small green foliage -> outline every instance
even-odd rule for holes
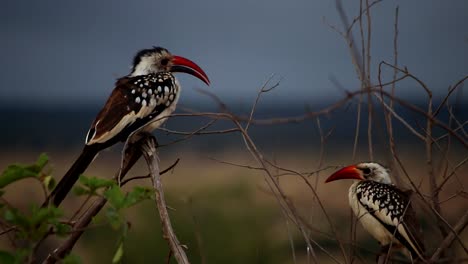
[[[23,215],[18,209],[14,208],[10,208],[6,210],[4,214],[4,220],[8,223],[12,223],[10,224],[16,225],[20,227],[25,227],[29,226],[29,221],[26,216]]]
[[[132,191],[128,192],[127,195],[125,202],[125,207],[130,207],[145,200],[152,199],[153,195],[153,193],[152,189],[138,186],[135,186]]]
[[[34,177],[39,177],[43,176],[41,172],[48,163],[48,156],[45,154],[41,154],[38,159],[35,163],[31,165],[15,164],[10,165],[4,170],[0,176],[0,188],[4,188],[8,185],[14,182],[18,181],[22,179]]]
[[[32,214],[30,218],[30,219],[32,226],[36,226],[45,223],[57,224],[58,222],[58,218],[62,216],[62,211],[58,208],[51,206],[42,208],[36,207],[38,206],[33,206],[31,212],[32,210]]]
[[[56,186],[56,182],[54,178],[50,175],[43,177],[43,183],[46,187],[48,191],[52,191],[55,187]]]
[[[129,193],[124,193],[122,189],[116,185],[115,185],[110,188],[104,192],[104,195],[109,202],[111,206],[107,208],[106,212],[106,216],[111,226],[115,230],[120,230],[121,232],[118,247],[112,259],[112,263],[120,263],[124,253],[124,242],[127,236],[128,230],[128,225],[122,212],[124,208],[125,209],[133,206],[138,203],[148,199],[152,199],[152,192],[150,188],[137,187],[133,188]]]
[[[80,186],[76,186],[74,187],[73,188],[73,193],[78,196],[88,195],[93,194],[88,188],[85,188]]]
[[[15,256],[9,252],[3,251],[0,250],[0,263],[7,264],[14,264],[15,262]]]
[[[81,264],[82,262],[81,258],[79,256],[72,254],[70,254],[66,256],[62,261],[63,264]]]
[[[66,233],[71,229],[59,221],[63,214],[61,210],[52,206],[41,208],[36,204],[32,204],[28,210],[20,210],[4,199],[0,201],[0,216],[3,220],[4,224],[11,228],[11,233],[14,240],[21,241],[21,247],[15,247],[13,252],[0,251],[0,263],[24,263],[32,253],[37,242],[41,241],[45,234],[52,230],[61,235]],[[50,169],[46,169],[49,159],[46,154],[41,154],[35,163],[29,165],[21,164],[13,164],[7,167],[0,175],[0,196],[5,192],[3,189],[20,180],[27,178],[36,178],[41,182],[46,189],[50,190],[54,188],[55,184],[55,180],[50,174]]]
[[[89,177],[82,175],[81,174],[79,181],[83,186],[78,186],[74,188],[74,193],[77,195],[96,195],[96,191],[103,188],[110,187],[116,185],[115,181],[112,180],[95,177]]]
[[[18,164],[14,164],[10,165],[1,173],[0,178],[0,189],[4,188],[10,184],[25,178],[37,178],[50,190],[54,187],[55,181],[52,176],[47,175],[51,173],[45,173],[44,169],[48,163],[49,159],[47,155],[43,153],[40,155],[35,163],[30,165]]]
[[[113,187],[107,190],[103,195],[108,199],[112,206],[119,210],[121,209],[130,207],[144,200],[151,199],[152,195],[151,189],[137,186],[131,191],[126,194],[123,193],[122,189],[117,186],[113,186]]]
[[[116,186],[114,186],[104,192],[104,195],[109,202],[112,206],[113,207],[118,210],[122,209],[124,207],[125,199],[125,195],[120,187]]]
[[[33,171],[22,165],[14,164],[9,166],[5,169],[0,177],[0,188],[3,188],[12,183],[20,180],[26,178],[36,177],[37,173]]]
[[[55,207],[49,206],[51,207],[40,208],[36,205],[31,207],[28,215],[23,213],[15,208],[7,208],[4,213],[4,218],[7,223],[15,226],[17,231],[16,234],[19,238],[26,239],[34,241],[41,239],[43,235],[47,233],[50,227],[54,227],[54,230],[57,229],[63,230],[62,224],[59,222],[59,218],[63,215],[61,210]]]
[[[70,225],[61,223],[57,223],[56,225],[55,223],[55,234],[61,237],[66,237],[64,236],[69,235],[72,229]]]
[[[113,257],[112,262],[113,263],[119,263],[121,260],[123,256],[124,252],[123,244],[124,245],[123,241],[122,240],[119,244],[119,245]]]
[[[120,232],[120,237],[118,241],[118,246],[116,251],[114,254],[112,261],[112,263],[120,263],[122,258],[124,254],[124,243],[126,239],[128,234],[129,226],[126,222],[125,224],[121,225]]]
[[[20,209],[4,199],[0,199],[0,216],[3,220],[4,225],[8,228],[13,241],[21,241],[20,246],[13,243],[14,250],[10,252],[0,250],[0,263],[13,264],[25,263],[32,255],[38,243],[51,231],[58,236],[68,236],[72,230],[72,226],[61,221],[63,214],[61,210],[54,206],[42,207],[33,203],[28,209]],[[74,188],[74,194],[90,196],[98,195],[98,191],[102,191],[102,195],[110,202],[106,211],[105,216],[110,225],[119,235],[116,251],[112,259],[112,263],[120,263],[124,254],[124,242],[127,236],[129,226],[122,211],[152,197],[152,189],[137,187],[126,193],[112,180],[93,177],[87,177],[82,175],[79,180],[80,185]],[[8,166],[0,175],[0,197],[4,194],[4,188],[17,181],[27,178],[35,178],[41,182],[45,190],[51,190],[56,186],[56,181],[51,175],[51,171],[46,169],[49,159],[47,155],[41,154],[35,163],[29,165],[15,164]],[[68,255],[62,262],[66,264],[78,264],[82,263],[81,259],[74,255]]]
[[[31,250],[28,248],[20,248],[11,253],[6,251],[0,250],[0,263],[3,264],[19,264],[26,263],[26,260]]]
[[[125,194],[121,188],[115,185],[110,188],[103,193],[105,197],[111,205],[106,212],[106,216],[110,223],[113,228],[116,229],[120,228],[125,222],[125,220],[122,215],[121,211],[134,205],[144,200],[151,199],[152,195],[151,189],[140,187],[136,187],[131,191]]]
[[[38,169],[37,171],[40,172],[47,164],[49,160],[49,157],[44,153],[42,153],[38,158],[35,165]]]
[[[109,223],[114,230],[118,230],[122,225],[125,221],[124,217],[120,214],[120,212],[113,207],[109,207],[106,211],[106,217],[109,222]]]

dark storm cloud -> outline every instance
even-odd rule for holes
[[[212,90],[226,99],[251,101],[258,87],[274,72],[283,78],[281,88],[271,96],[277,100],[287,100],[302,103],[322,98],[341,95],[328,80],[332,74],[351,89],[357,82],[344,41],[322,22],[324,16],[329,23],[339,24],[333,1],[326,0],[314,1],[247,1],[110,1],[6,1],[0,11],[1,51],[2,62],[0,68],[3,83],[0,89],[1,101],[46,104],[93,104],[102,102],[109,93],[115,78],[128,73],[132,57],[137,50],[155,45],[166,47],[172,52],[194,60],[205,69],[213,83]],[[373,57],[375,64],[383,59],[392,61],[393,24],[394,8],[400,4],[400,62],[422,78],[435,90],[444,91],[450,83],[466,74],[468,69],[468,15],[468,1],[420,1],[385,1],[373,9]],[[190,88],[204,86],[195,79],[180,75],[185,90],[181,101],[197,100],[201,96]],[[359,1],[345,3],[347,9],[355,15]]]

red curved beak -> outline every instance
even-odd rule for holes
[[[171,71],[174,72],[182,72],[190,74],[198,78],[208,85],[210,85],[210,83],[209,79],[204,71],[195,63],[190,60],[183,57],[177,56],[173,56],[172,62],[173,66],[171,67]]]
[[[364,180],[364,179],[361,174],[359,169],[354,165],[353,165],[342,168],[334,173],[328,178],[326,179],[325,183],[326,183],[337,180],[346,179],[351,179]]]

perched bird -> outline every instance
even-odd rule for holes
[[[327,183],[332,181],[344,179],[355,179],[359,181],[353,183],[349,189],[349,203],[354,213],[362,225],[381,245],[383,250],[387,250],[390,245],[396,248],[406,248],[410,253],[412,259],[424,259],[424,247],[419,235],[419,226],[410,199],[411,191],[402,191],[392,184],[389,174],[389,170],[377,163],[362,163],[345,167],[332,174],[325,182]]]
[[[120,142],[126,141],[130,137],[140,132],[150,132],[160,126],[175,109],[180,95],[181,88],[173,73],[182,72],[190,74],[198,78],[209,86],[210,82],[204,71],[195,63],[185,58],[173,55],[166,49],[159,47],[141,50],[134,57],[132,70],[128,75],[118,79],[106,103],[93,122],[87,134],[84,147],[81,154],[58,184],[46,201],[44,205],[48,205],[51,201],[56,207],[61,203],[79,177],[86,169],[100,151]]]

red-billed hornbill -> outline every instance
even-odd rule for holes
[[[56,207],[60,204],[71,189],[74,184],[100,151],[120,142],[126,141],[129,137],[141,132],[150,132],[160,126],[175,109],[180,95],[180,85],[172,73],[181,72],[193,75],[209,85],[210,81],[204,71],[195,63],[185,58],[173,55],[166,49],[159,47],[139,51],[134,58],[131,74],[118,79],[112,92],[106,103],[93,122],[86,137],[85,145],[81,154],[52,192],[45,204],[46,205],[51,201]]]
[[[385,251],[391,245],[395,248],[406,248],[410,253],[413,259],[424,259],[424,246],[419,237],[419,225],[417,221],[415,213],[411,205],[410,197],[411,193],[407,191],[402,191],[392,184],[389,174],[389,170],[377,163],[362,163],[345,167],[332,174],[326,181],[327,182],[344,179],[354,179],[359,180],[352,184],[349,190],[349,203],[354,213],[363,226],[381,245]]]

